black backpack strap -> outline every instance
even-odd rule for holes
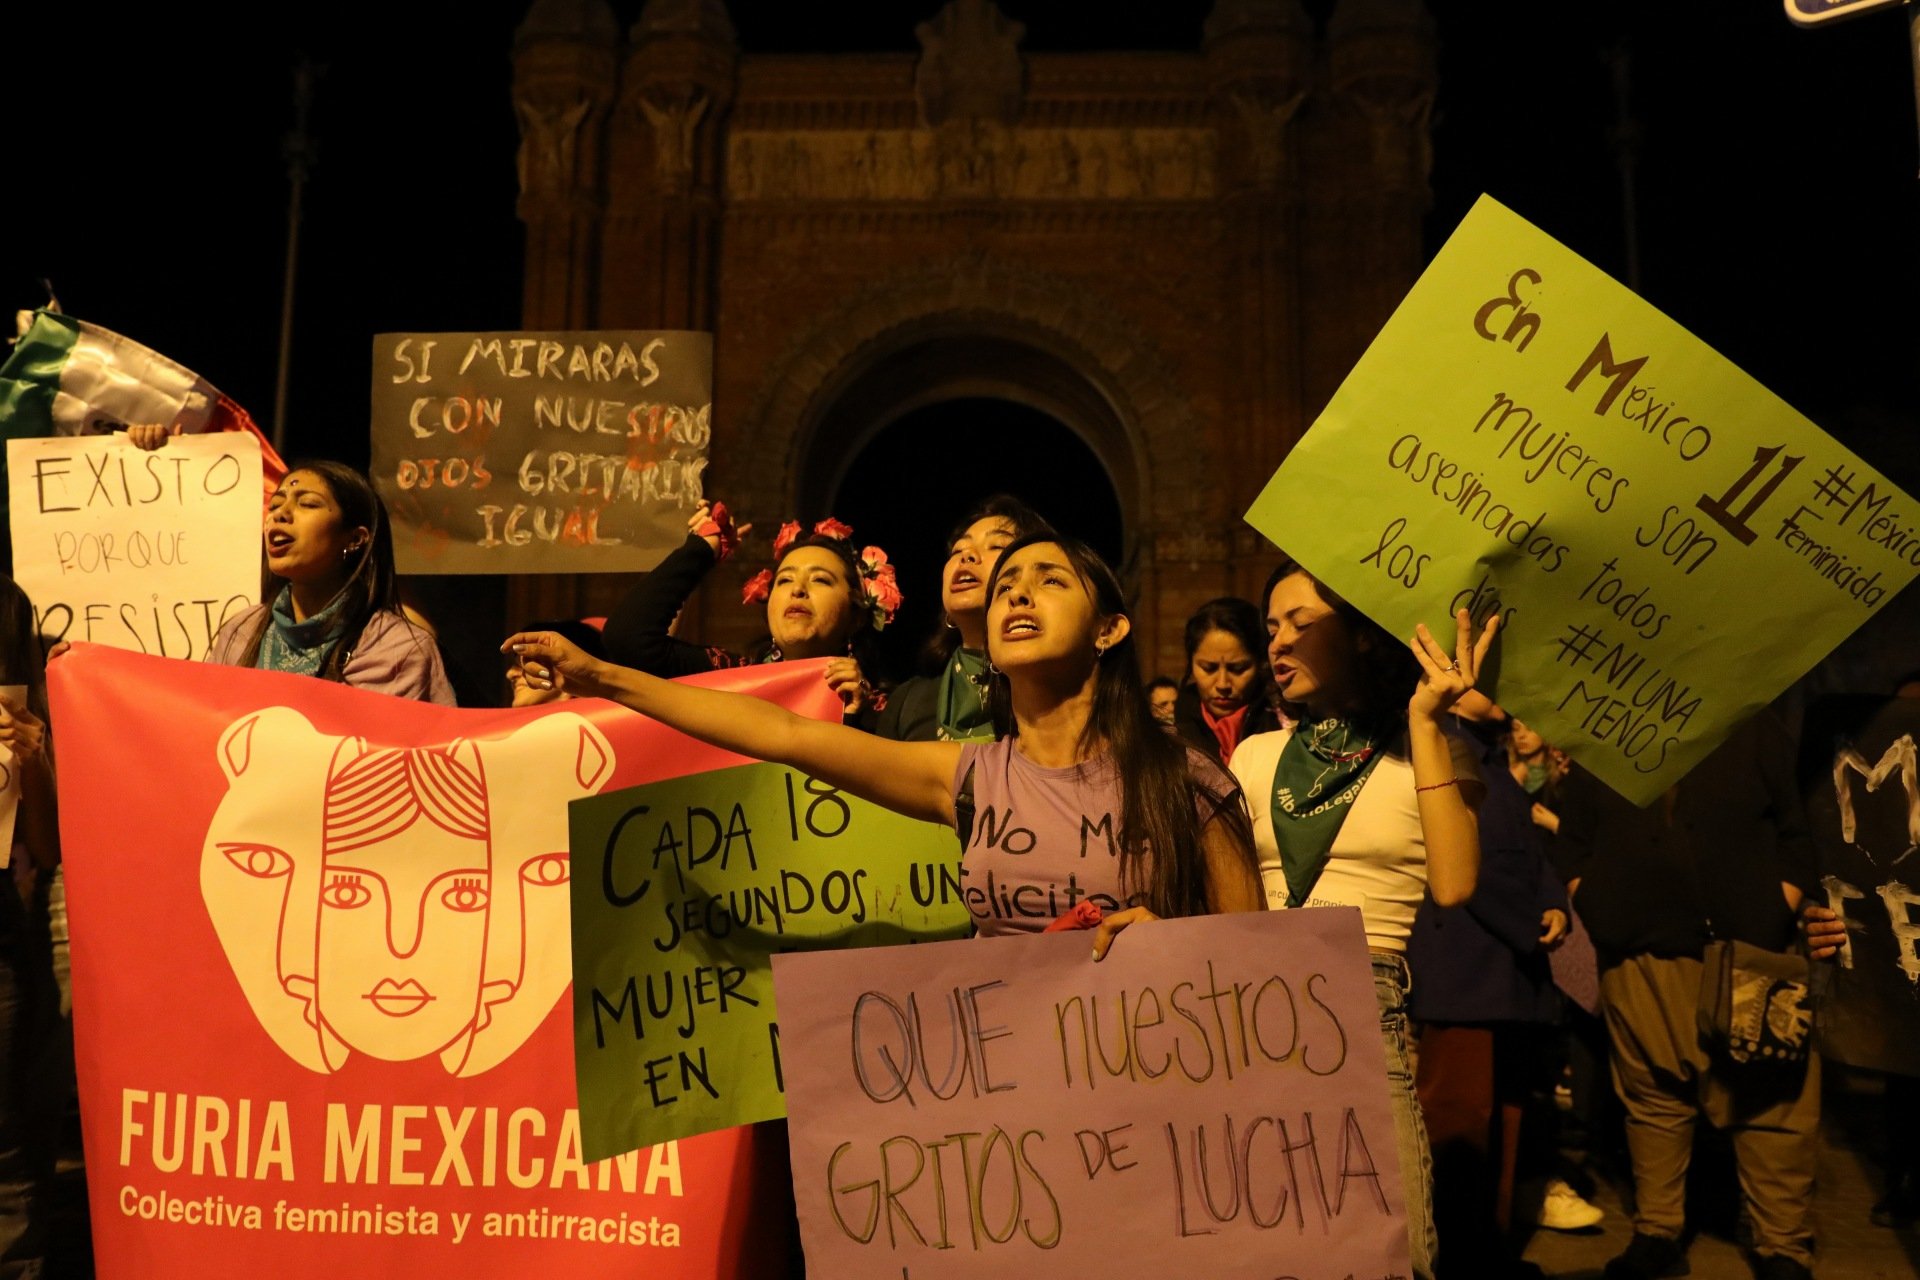
[[[970,762],[954,799],[954,824],[963,852],[970,844],[975,815],[974,779],[977,762]]]

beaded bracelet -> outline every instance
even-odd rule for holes
[[[1457,785],[1457,778],[1451,778],[1441,783],[1415,787],[1417,793],[1437,790]]]

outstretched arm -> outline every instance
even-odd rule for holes
[[[560,636],[547,632],[523,632],[510,637],[502,649],[517,656],[531,688],[561,688],[576,695],[605,697],[699,739],[746,756],[793,766],[852,794],[913,818],[953,825],[951,785],[962,747],[954,743],[889,741],[850,727],[803,717],[755,697],[680,684],[592,658]]]

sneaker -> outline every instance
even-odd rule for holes
[[[1548,1182],[1538,1218],[1539,1226],[1558,1231],[1579,1231],[1594,1227],[1606,1216],[1601,1208],[1583,1199],[1565,1180],[1556,1178]]]
[[[1688,1275],[1690,1268],[1678,1242],[1672,1239],[1636,1233],[1625,1251],[1607,1263],[1603,1273],[1604,1280],[1657,1280]]]
[[[1782,1255],[1757,1255],[1755,1259],[1755,1280],[1813,1280],[1813,1272],[1800,1262]]]

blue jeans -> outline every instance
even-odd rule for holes
[[[1413,1069],[1409,1054],[1409,1021],[1405,1007],[1411,979],[1407,963],[1400,954],[1375,950],[1371,954],[1374,985],[1380,1012],[1381,1035],[1385,1045],[1390,1097],[1405,1200],[1411,1264],[1419,1280],[1431,1280],[1438,1247],[1432,1208],[1432,1161],[1424,1122],[1415,1093]]]

